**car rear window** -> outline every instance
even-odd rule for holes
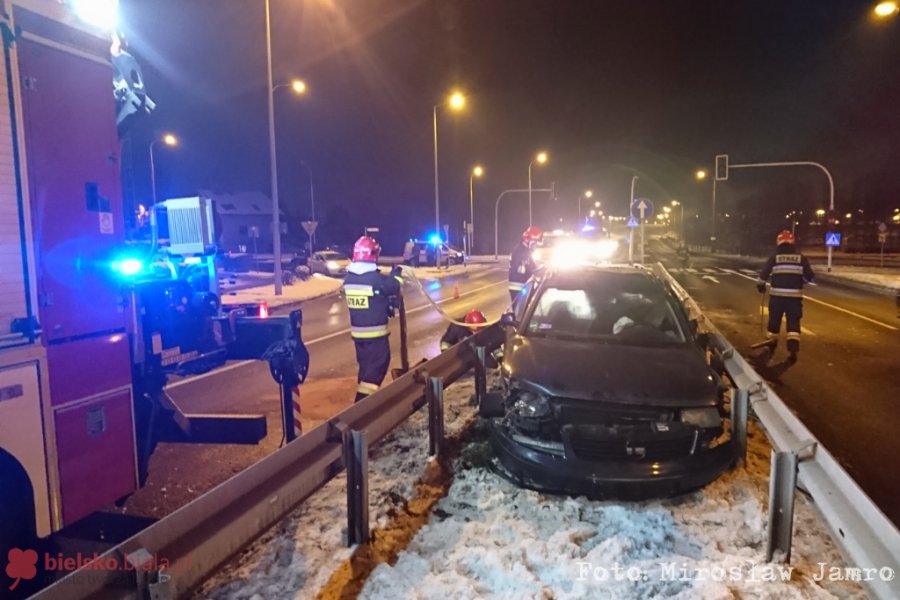
[[[585,338],[632,344],[677,344],[686,342],[686,338],[664,289],[643,277],[627,274],[597,277],[596,280],[584,281],[583,273],[580,282],[574,276],[548,282],[534,301],[530,317],[526,326],[526,335]]]

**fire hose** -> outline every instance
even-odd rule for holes
[[[447,322],[461,326],[471,328],[476,327],[480,328],[490,326],[499,322],[500,318],[483,323],[472,324],[457,320],[445,312],[441,307],[427,292],[415,273],[414,268],[401,264],[400,269],[405,280],[410,281]]]

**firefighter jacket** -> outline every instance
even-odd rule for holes
[[[802,298],[802,289],[805,282],[814,282],[814,273],[807,258],[795,250],[793,244],[783,244],[778,246],[776,253],[768,259],[761,272],[757,284],[759,288],[771,279],[771,286],[770,295],[774,297],[791,297]]]
[[[531,250],[525,243],[518,243],[511,253],[509,273],[509,291],[518,293],[530,278],[535,271],[537,267],[531,255]]]
[[[388,322],[401,291],[402,278],[398,275],[386,275],[380,272],[374,263],[362,262],[352,262],[344,279],[343,288],[350,314],[351,336],[356,339],[370,339],[389,335]]]

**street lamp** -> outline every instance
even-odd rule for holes
[[[531,170],[535,161],[541,164],[547,163],[548,157],[546,152],[540,151],[529,164],[528,169],[528,179],[529,201],[529,226],[532,226],[532,185]]]
[[[680,207],[680,211],[681,237],[682,241],[684,241],[684,208],[683,204],[676,200],[672,200],[671,205],[674,207]]]
[[[697,180],[702,180],[706,178],[707,174],[705,170],[701,169],[696,171],[695,176]]]
[[[439,187],[438,164],[438,146],[437,109],[445,104],[449,105],[452,110],[459,111],[465,107],[465,96],[459,91],[454,91],[444,102],[434,105],[433,110],[434,159],[435,210],[435,226],[436,234],[439,235],[441,231],[439,213]]]
[[[592,190],[586,190],[583,194],[579,195],[578,200],[578,221],[580,225],[582,210],[581,205],[582,197],[590,199],[593,195]]]
[[[473,181],[475,177],[482,177],[484,173],[483,167],[477,164],[472,170],[470,177],[470,215],[468,237],[468,253],[472,255],[474,242],[474,186]]]
[[[149,148],[151,172],[151,180],[152,198],[154,206],[157,202],[156,179],[155,169],[154,146],[159,143],[162,143],[168,146],[173,147],[178,144],[177,138],[172,134],[168,133],[159,138],[152,141]]]
[[[881,18],[886,18],[894,16],[900,12],[900,5],[894,1],[884,1],[876,5],[873,10],[876,17]]]
[[[311,213],[310,217],[311,221],[316,222],[316,217],[314,195],[313,177],[311,169],[302,159],[299,164],[306,169],[309,177],[309,189],[311,205]],[[315,239],[315,230],[309,234],[310,238],[310,255],[314,251]]]

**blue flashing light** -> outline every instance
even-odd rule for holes
[[[192,265],[201,264],[201,257],[195,256],[191,256],[193,257],[186,257],[184,260],[184,264],[187,265]]]
[[[133,258],[127,258],[115,261],[113,261],[112,266],[113,270],[119,274],[126,277],[131,277],[141,272],[144,268],[144,264],[141,260]]]
[[[582,232],[591,232],[596,230],[595,226],[589,223],[584,225],[581,229]]]
[[[436,235],[432,235],[429,239],[429,242],[434,245],[438,245],[442,243],[442,240],[440,236]]]

